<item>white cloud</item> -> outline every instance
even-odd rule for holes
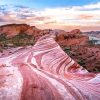
[[[91,9],[95,9],[99,8],[100,10],[100,2],[99,2],[95,4],[91,4],[83,6],[84,8]]]

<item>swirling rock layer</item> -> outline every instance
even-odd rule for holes
[[[33,46],[35,47],[29,47],[25,49],[21,49],[21,48],[18,50],[13,54],[6,57],[0,58],[0,100],[100,100],[100,74],[89,73],[89,72],[79,65],[65,53],[64,52],[56,42],[53,36],[49,36],[47,35],[38,40],[38,42]]]

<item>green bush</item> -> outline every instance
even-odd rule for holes
[[[66,52],[69,56],[71,54],[70,50],[71,52],[71,48],[70,47],[66,47],[64,48],[65,54]]]
[[[35,40],[33,36],[34,35],[28,35],[24,33],[21,33],[17,35],[12,37],[8,38],[7,37],[5,34],[1,34],[0,36],[0,40],[1,44],[5,45],[9,44],[13,44],[15,46],[20,46],[33,45]]]
[[[79,59],[78,62],[78,64],[84,67],[85,65],[85,61],[83,59]]]

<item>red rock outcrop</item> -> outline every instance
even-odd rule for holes
[[[30,26],[26,24],[10,24],[6,25],[0,26],[0,34],[1,34],[5,33],[8,37],[12,37],[19,34],[24,33],[28,34],[29,35],[33,35],[35,39],[36,42],[41,36],[42,36],[46,34],[55,34],[56,36],[56,38],[59,44],[64,46],[77,45],[84,45],[88,44],[88,42],[89,38],[86,36],[81,34],[81,31],[78,29],[73,30],[70,32],[66,32],[62,30],[41,30],[37,28],[34,26]]]
[[[80,33],[83,33],[78,29],[74,29],[76,30],[72,30],[71,32],[64,32],[61,34],[56,34],[56,38],[58,42],[61,46],[66,46],[79,45],[88,45],[89,43],[89,37]]]
[[[6,33],[5,34],[9,37],[10,37],[14,36],[18,34],[25,33],[30,35],[34,34],[38,34],[41,30],[36,28],[35,26],[30,26],[26,24],[10,24],[6,25],[0,26],[0,34]]]
[[[82,32],[78,29],[75,29],[70,32],[69,33],[69,34],[74,35],[80,35],[81,33]]]
[[[21,32],[25,31],[30,27],[28,25],[24,24],[7,24],[9,25],[0,26],[0,34],[3,34],[4,33],[8,36],[13,36],[19,34]]]
[[[35,47],[31,47],[24,49],[20,49],[12,55],[6,57],[0,58],[0,99],[3,100],[100,100],[100,73],[96,74],[92,73],[90,73],[85,69],[79,65],[65,53],[64,52],[56,42],[54,39],[56,37],[53,35],[45,35],[37,41],[37,43],[33,46]]]

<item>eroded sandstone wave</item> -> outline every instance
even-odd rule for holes
[[[100,74],[90,73],[85,69],[78,64],[65,53],[60,47],[54,39],[55,37],[52,35],[46,35],[39,39],[35,45],[33,46],[35,47],[31,47],[24,49],[20,49],[16,52],[13,54],[6,57],[0,58],[0,100],[100,100]]]

